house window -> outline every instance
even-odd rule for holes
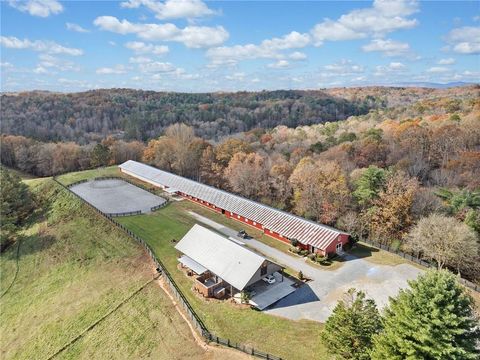
[[[250,221],[247,219],[245,219],[245,222],[248,223]]]
[[[230,215],[233,215],[232,211],[231,213],[230,211]]]
[[[240,219],[242,217],[239,215],[237,215],[237,218]]]
[[[255,222],[253,222],[253,225],[257,225],[257,223]]]
[[[268,231],[273,234],[273,231],[271,230]]]

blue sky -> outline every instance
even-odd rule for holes
[[[1,91],[16,91],[37,89],[59,91],[80,91],[98,88],[124,87],[157,90],[194,92],[276,89],[314,89],[327,87],[390,84],[405,82],[480,82],[480,6],[478,1],[438,1],[420,2],[413,0],[341,1],[262,1],[140,0],[108,1],[8,0],[1,2]]]

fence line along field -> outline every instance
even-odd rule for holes
[[[47,359],[107,314],[109,315],[55,357],[61,359],[121,358],[190,359],[219,359],[226,354],[217,355],[215,349],[206,350],[196,343],[189,328],[168,297],[154,281],[135,294],[139,288],[153,278],[155,272],[141,247],[108,222],[101,219],[87,206],[65,192],[50,179],[28,180],[32,190],[38,198],[41,211],[21,235],[21,241],[2,253],[0,265],[0,309],[0,359]],[[227,355],[236,359],[237,352]],[[121,302],[126,302],[110,314]]]

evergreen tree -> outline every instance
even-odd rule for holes
[[[27,186],[21,180],[19,176],[3,168],[0,168],[0,219],[1,223],[0,240],[0,249],[5,249],[12,241],[16,232],[33,210],[33,203],[31,194]]]
[[[108,146],[98,143],[93,149],[91,155],[91,165],[94,167],[104,166],[108,165],[111,155]]]
[[[357,200],[360,205],[369,205],[373,199],[377,197],[379,192],[384,188],[386,180],[386,171],[371,164],[365,171],[358,180],[354,184],[356,188],[353,194]]]
[[[433,359],[478,359],[480,354],[478,350],[479,332],[473,309],[473,301],[462,286],[458,284],[454,275],[446,270],[430,270],[416,280],[409,282],[411,289],[401,290],[398,296],[390,301],[390,306],[386,310],[384,321],[384,331],[374,337],[374,345],[371,358],[381,360],[388,359]]]
[[[352,288],[345,295],[344,299],[339,301],[332,314],[327,320],[322,335],[323,340],[331,352],[341,359],[359,359],[357,360],[369,359],[369,353],[372,343],[372,336],[381,330],[381,318],[374,301],[370,299],[365,299],[365,294]]]

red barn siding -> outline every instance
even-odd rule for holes
[[[224,215],[228,218],[234,219],[238,221],[260,230],[265,234],[273,238],[281,241],[290,245],[290,240],[277,232],[270,231],[270,229],[266,228],[260,223],[254,223],[254,221],[234,213],[230,213],[229,211],[223,211]],[[336,244],[341,242],[343,246],[347,244],[349,240],[349,236],[346,234],[339,234],[336,239],[335,239],[329,243],[326,249],[321,249],[315,248],[315,252],[322,255],[329,254],[334,254],[336,250]],[[215,206],[214,205],[185,193],[179,191],[178,194],[186,199],[196,203],[221,214],[223,209]],[[157,183],[139,175],[131,172],[127,170],[121,169],[122,172],[150,184],[164,188],[169,187],[164,185],[160,185]],[[302,244],[300,237],[298,246],[302,249],[311,250],[311,246],[309,245]]]

